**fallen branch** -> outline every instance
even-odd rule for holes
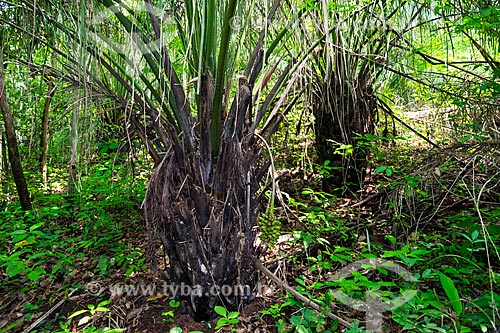
[[[68,294],[67,298],[64,298],[61,300],[56,304],[48,311],[32,324],[26,329],[22,332],[24,333],[28,333],[34,329],[35,328],[52,313],[58,308],[69,298],[73,295],[73,293],[77,291],[79,289],[74,289]]]
[[[349,329],[351,323],[330,312],[326,312],[322,310],[320,305],[309,299],[303,295],[299,293],[285,282],[284,282],[274,274],[270,271],[255,257],[255,266],[278,285],[280,288],[285,290],[291,294],[304,305],[314,309],[321,312],[325,313],[326,316],[334,320],[338,320],[341,325]]]
[[[390,107],[383,101],[379,99],[378,100],[380,109],[381,109],[390,116],[404,126],[421,138],[427,142],[435,148],[440,149],[441,147],[426,137],[418,131],[406,123],[400,118],[396,116]]]
[[[354,208],[360,206],[361,206],[370,201],[376,199],[385,194],[386,196],[387,192],[387,188],[390,187],[391,184],[384,186],[382,189],[375,193],[370,195],[366,198],[350,206],[350,208]]]

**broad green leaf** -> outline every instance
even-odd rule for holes
[[[393,245],[395,245],[397,241],[396,237],[395,237],[392,235],[386,235],[385,238],[387,240]]]
[[[106,255],[101,255],[100,260],[99,258],[98,265],[99,269],[103,274],[107,272],[109,263],[109,261]]]
[[[107,305],[112,303],[112,301],[110,300],[105,300],[103,301],[102,301],[98,303],[98,307],[103,307]]]
[[[34,237],[31,236],[19,242],[16,242],[15,245],[17,247],[22,247],[28,245],[34,244],[36,242]]]
[[[98,307],[93,311],[100,312],[108,312],[110,311],[109,308],[103,307]]]
[[[18,234],[13,237],[12,240],[13,243],[16,243],[16,247],[17,246],[20,246],[18,245],[17,244],[18,243],[24,240],[27,236],[28,235],[24,232],[25,233]]]
[[[81,314],[88,312],[90,310],[80,310],[78,311],[77,311],[71,314],[68,318],[69,319],[73,318]]]
[[[85,316],[81,318],[78,323],[78,326],[85,324],[89,322],[91,318],[90,316]]]
[[[176,308],[180,306],[180,302],[174,299],[173,299],[169,301],[169,306],[173,308]]]
[[[305,320],[301,317],[295,315],[291,317],[290,322],[292,325],[297,326],[301,325],[304,321]]]
[[[37,229],[45,224],[45,222],[42,222],[38,223],[30,227],[30,232],[31,232]]]
[[[15,276],[22,271],[24,267],[24,263],[21,261],[13,261],[9,263],[8,262],[6,272],[9,277],[11,278]]]
[[[471,135],[468,135],[464,136],[458,139],[459,142],[462,143],[470,139],[471,137]]]
[[[220,306],[215,306],[214,311],[221,316],[226,317],[227,313],[227,311],[224,307]]]
[[[29,273],[28,273],[27,277],[32,281],[38,281],[42,275],[46,273],[44,269],[40,268],[35,268]]]
[[[162,312],[162,316],[167,317],[174,317],[174,313],[171,309],[170,311]]]
[[[303,239],[303,243],[305,248],[307,249],[312,243],[314,240],[312,235],[308,233],[306,233]]]
[[[301,333],[309,333],[312,331],[308,329],[303,325],[300,325],[296,327],[296,332]]]
[[[453,282],[449,277],[442,273],[440,273],[440,281],[450,302],[450,303],[454,310],[458,317],[459,316],[460,316],[463,310],[463,307],[457,290]]]
[[[237,318],[239,316],[239,312],[230,312],[227,317],[228,319]]]
[[[428,277],[432,275],[432,271],[430,269],[426,269],[422,274],[422,278],[424,278]]]
[[[179,327],[175,327],[173,328],[168,332],[171,333],[181,333],[183,332],[181,328]]]
[[[217,322],[215,329],[217,330],[221,328],[230,324],[230,322],[225,318],[220,318]]]

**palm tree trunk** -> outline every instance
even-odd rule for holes
[[[346,87],[347,94],[343,94],[337,91],[324,88],[314,103],[315,127],[315,145],[320,165],[329,160],[330,176],[324,180],[324,189],[328,191],[343,190],[356,190],[362,186],[367,162],[368,152],[358,145],[359,135],[374,133],[373,116],[375,109],[374,96],[368,91],[351,91]],[[341,145],[350,146],[348,150],[342,149]]]
[[[159,238],[169,259],[169,282],[176,284],[189,284],[195,293],[189,296],[183,295],[189,305],[195,318],[199,320],[208,320],[215,315],[213,309],[218,304],[236,310],[238,305],[248,294],[242,295],[240,291],[245,287],[247,292],[256,284],[256,277],[252,259],[256,254],[255,242],[256,232],[255,227],[262,196],[258,194],[261,179],[270,166],[260,159],[261,146],[254,142],[249,142],[241,131],[242,124],[235,123],[234,128],[227,122],[228,134],[221,136],[221,147],[217,158],[208,163],[203,153],[210,153],[209,147],[190,152],[183,149],[179,138],[175,135],[171,135],[172,147],[158,165],[149,183],[145,204],[148,231],[151,241]],[[243,119],[251,100],[249,88],[245,84],[240,89],[240,97],[238,107],[231,111],[235,119]],[[149,251],[150,260],[155,255]],[[217,290],[226,291],[217,294]]]
[[[222,304],[230,308],[236,309],[242,295],[231,293],[217,294],[215,290],[225,288],[233,290],[239,286],[254,286],[256,279],[251,257],[255,255],[254,239],[256,235],[253,227],[257,218],[259,199],[256,195],[262,171],[249,165],[239,141],[227,140],[222,142],[223,151],[208,183],[203,183],[200,155],[194,152],[183,156],[176,156],[175,149],[170,151],[157,168],[149,183],[146,204],[149,230],[159,237],[168,257],[170,270],[169,275],[170,283],[179,284],[189,284],[195,294],[184,297],[191,307],[194,317],[200,320],[207,320],[214,315],[213,308]],[[248,156],[256,152],[248,149]]]

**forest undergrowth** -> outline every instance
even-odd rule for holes
[[[142,205],[147,174],[134,175],[126,165],[113,164],[113,155],[104,156],[82,176],[79,195],[71,196],[40,188],[35,194],[34,211],[23,212],[16,203],[6,203],[0,215],[0,324],[0,332],[202,332],[229,331],[258,332],[364,332],[368,329],[391,332],[497,332],[500,326],[499,252],[500,226],[498,145],[479,136],[471,136],[434,150],[410,134],[365,137],[365,146],[370,152],[370,161],[362,190],[355,193],[333,194],[322,191],[322,179],[335,170],[327,165],[314,165],[313,147],[302,139],[289,139],[277,154],[279,187],[274,209],[261,214],[260,260],[273,277],[259,270],[259,292],[233,313],[217,307],[218,319],[208,322],[196,323],[183,311],[184,305],[170,296],[164,284],[169,281],[152,274],[144,254],[147,241]],[[62,171],[52,175],[53,190],[63,178]]]

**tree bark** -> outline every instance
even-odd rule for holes
[[[152,239],[159,237],[169,260],[169,282],[175,284],[192,288],[190,294],[179,295],[189,304],[195,319],[202,321],[210,320],[214,314],[213,310],[216,305],[222,305],[236,311],[240,302],[247,297],[251,297],[250,291],[255,285],[257,278],[251,258],[257,254],[254,245],[256,234],[255,228],[260,200],[257,194],[263,169],[267,170],[267,166],[252,167],[245,155],[259,154],[259,147],[242,149],[240,143],[235,140],[222,140],[223,155],[214,169],[214,179],[207,184],[203,184],[200,159],[198,153],[188,153],[182,160],[183,167],[179,165],[179,159],[172,150],[157,168],[149,183],[145,207],[148,219],[147,223],[148,231],[153,232]]]
[[[323,190],[330,192],[335,192],[339,190],[343,192],[347,190],[355,191],[362,187],[367,163],[368,151],[358,145],[358,136],[374,132],[373,115],[375,108],[374,98],[370,90],[366,91],[359,90],[352,91],[346,86],[338,91],[325,87],[314,104],[315,128],[315,145],[319,162],[322,166],[326,161],[330,161],[328,167],[330,176],[325,178],[323,184]],[[342,149],[341,145],[349,146],[352,152]],[[346,95],[338,92],[339,91],[347,91]]]
[[[4,153],[4,143],[3,130],[1,125],[0,128],[0,186],[2,193],[4,189],[3,182],[3,176],[6,163],[4,163]]]
[[[77,176],[78,166],[78,141],[79,137],[78,130],[79,117],[81,102],[80,96],[77,96],[77,101],[76,106],[73,110],[71,128],[71,154],[69,166],[69,177],[67,191],[68,194],[73,194],[76,189]]]
[[[0,38],[0,106],[5,124],[5,129],[7,141],[9,161],[11,166],[13,176],[16,186],[21,206],[23,210],[31,210],[32,208],[30,196],[24,175],[21,163],[18,147],[13,118],[11,111],[8,104],[5,83],[5,78],[3,60],[3,49],[2,47],[3,43],[1,35]]]
[[[47,169],[48,147],[48,134],[49,128],[48,124],[49,120],[49,115],[51,102],[55,92],[53,81],[47,80],[48,88],[48,93],[45,100],[44,110],[42,118],[42,126],[41,145],[40,143],[41,151],[41,157],[42,179],[43,184],[46,188],[47,184]]]

